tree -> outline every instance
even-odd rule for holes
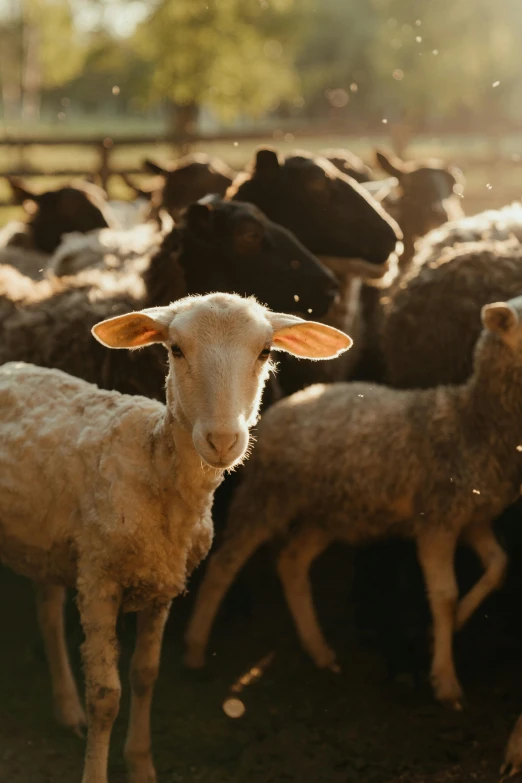
[[[382,17],[371,53],[379,86],[378,99],[382,105],[394,106],[402,113],[415,113],[419,116],[441,116],[461,107],[476,110],[479,106],[489,111],[494,107],[500,109],[506,88],[519,78],[521,64],[519,34],[522,17],[522,8],[510,0],[498,0],[494,3],[489,0],[439,0],[435,3],[430,0],[373,0],[380,10]]]
[[[381,118],[393,124],[403,122],[413,127],[421,123],[451,116],[463,111],[482,120],[505,116],[515,108],[512,97],[519,88],[522,60],[518,36],[522,25],[522,3],[518,0],[400,0],[323,0],[316,2],[302,0],[307,8],[307,30],[297,57],[306,103],[323,111],[328,107],[349,117]]]
[[[177,109],[176,132],[189,132],[202,103],[212,108],[225,120],[231,120],[242,114],[258,115],[276,108],[281,100],[289,99],[298,94],[298,80],[293,67],[293,42],[288,24],[292,19],[292,0],[252,0],[248,3],[237,0],[160,0],[150,15],[138,28],[134,37],[136,49],[144,59],[154,64],[152,79],[146,92],[150,101],[169,99]]]
[[[301,10],[303,32],[301,36],[296,65],[300,75],[304,99],[310,113],[350,116],[372,112],[371,97],[374,81],[374,70],[370,51],[380,23],[380,16],[369,0],[323,0],[319,2],[304,0]]]
[[[5,5],[0,22],[0,73],[4,98],[7,112],[13,117],[20,114],[33,119],[39,116],[40,97],[42,88],[51,88],[66,83],[82,69],[86,50],[74,24],[72,0],[12,0]]]

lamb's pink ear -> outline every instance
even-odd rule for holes
[[[350,337],[341,331],[321,323],[299,319],[294,316],[275,313],[271,314],[270,318],[274,331],[272,342],[272,349],[281,350],[298,357],[316,360],[333,358],[339,355],[351,347],[352,341]]]
[[[152,317],[144,312],[132,312],[127,314],[105,320],[95,325],[92,329],[92,333],[97,340],[107,347],[112,348],[132,349],[148,345],[153,343],[164,342],[168,339],[168,325],[163,321]]]

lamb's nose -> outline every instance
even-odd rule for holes
[[[238,438],[238,432],[222,432],[216,431],[207,433],[207,441],[220,458],[226,457],[227,455],[237,442]]]

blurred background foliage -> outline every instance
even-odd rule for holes
[[[326,122],[364,130],[386,121],[411,128],[506,129],[522,126],[522,0],[263,0],[0,0],[0,82],[4,133],[40,122],[72,127],[86,116],[138,118],[182,133],[199,128],[214,130],[223,127],[245,128],[290,120],[294,123]]]

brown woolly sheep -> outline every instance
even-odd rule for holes
[[[260,544],[279,535],[286,540],[278,560],[278,571],[302,643],[318,666],[335,667],[335,656],[324,640],[313,606],[308,571],[315,558],[335,539],[354,545],[389,536],[401,536],[415,540],[426,583],[434,624],[434,650],[431,673],[436,698],[459,708],[462,694],[453,663],[452,635],[501,582],[507,560],[492,531],[492,520],[519,496],[522,473],[522,298],[483,307],[484,331],[476,349],[474,374],[466,385],[421,391],[402,391],[359,383],[312,386],[272,406],[261,420],[256,447],[234,501],[222,544],[211,559],[186,633],[188,665],[202,666],[210,629],[223,596],[242,565]],[[455,550],[459,539],[473,548],[484,565],[484,575],[459,602],[454,569]]]

